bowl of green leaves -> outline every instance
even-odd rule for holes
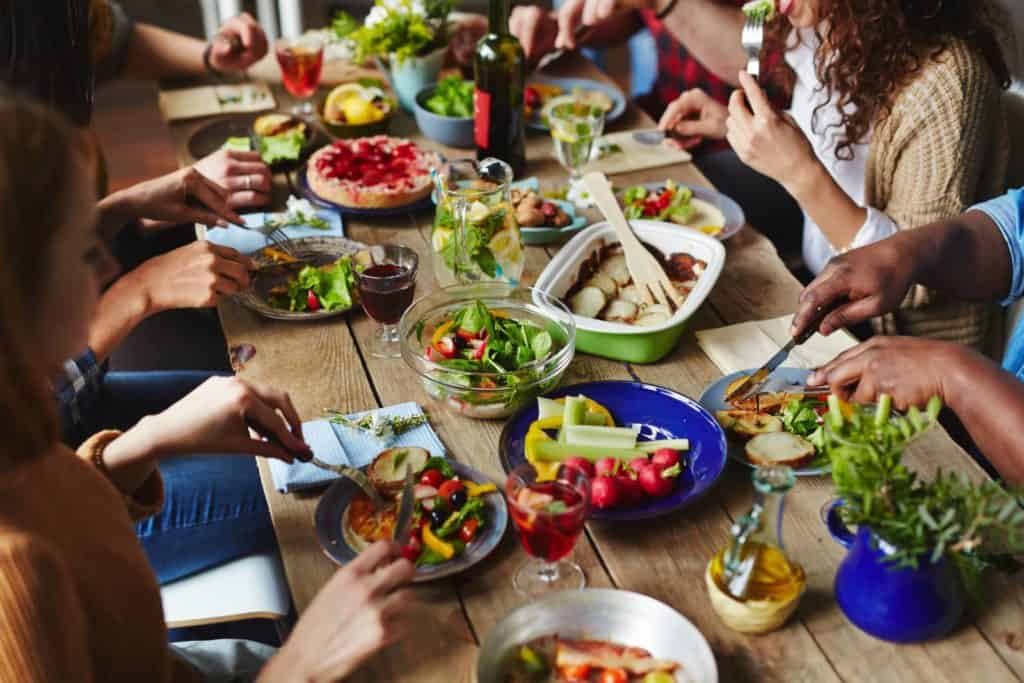
[[[474,146],[473,104],[474,82],[457,76],[449,76],[422,89],[415,98],[414,116],[419,129],[429,138],[447,146],[459,148],[469,148]]]

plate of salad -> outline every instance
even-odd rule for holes
[[[437,402],[465,416],[481,419],[496,419],[508,416],[524,404],[557,385],[574,355],[575,328],[568,310],[556,299],[530,289],[515,289],[497,282],[446,288],[415,302],[402,319],[399,332],[403,359],[421,378],[425,391]]]
[[[382,451],[364,471],[385,501],[383,510],[375,510],[368,496],[349,480],[343,477],[331,485],[320,499],[315,514],[314,522],[317,538],[328,557],[342,565],[352,560],[363,550],[377,540],[393,538],[397,513],[407,467],[413,470],[415,484],[411,493],[415,498],[408,538],[394,539],[402,545],[402,554],[417,566],[414,582],[432,581],[462,572],[487,557],[501,541],[507,526],[508,516],[505,500],[497,486],[482,473],[464,464],[432,454],[422,448],[396,447]]]
[[[251,275],[249,288],[235,297],[248,308],[268,318],[283,320],[317,320],[342,315],[356,304],[355,272],[372,263],[369,249],[366,245],[336,236],[299,238],[290,241],[293,255],[287,254],[270,245],[248,255],[259,265]]]
[[[614,521],[648,519],[676,512],[706,494],[724,473],[726,462],[726,438],[713,416],[693,400],[666,388],[633,381],[599,381],[563,387],[529,403],[507,421],[499,440],[499,457],[506,472],[529,461],[543,478],[553,476],[559,465],[568,464],[582,468],[591,477],[591,509],[587,519]]]
[[[620,90],[614,86],[591,79],[544,77],[535,76],[528,79],[524,91],[524,112],[527,127],[539,131],[549,131],[549,125],[543,114],[544,107],[551,99],[564,95],[574,95],[577,100],[599,107],[606,112],[605,121],[609,124],[619,119],[625,112],[627,104],[626,99]]]
[[[263,161],[275,172],[287,172],[296,168],[317,145],[318,132],[306,123],[287,114],[272,113],[239,117],[213,122],[198,129],[188,141],[188,151],[194,159],[199,160],[222,148],[240,151],[259,151]]]
[[[746,222],[743,210],[733,199],[713,190],[679,183],[667,178],[664,182],[642,184],[628,187],[618,193],[619,199],[627,219],[644,219],[670,222],[702,232],[723,241],[735,235],[742,229]]]

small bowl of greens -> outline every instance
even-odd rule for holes
[[[575,326],[570,311],[556,298],[530,288],[515,289],[503,283],[491,282],[448,287],[418,300],[407,310],[399,324],[403,360],[421,379],[426,392],[439,403],[465,416],[478,419],[497,419],[507,417],[538,396],[555,388],[573,359],[575,344]]]
[[[474,146],[473,102],[474,82],[457,76],[449,76],[436,83],[429,85],[419,92],[415,99],[414,116],[419,129],[429,138],[447,146],[459,148],[469,148]]]

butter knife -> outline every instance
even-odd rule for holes
[[[396,518],[395,528],[393,539],[403,544],[408,536],[414,505],[414,477],[413,468],[407,465],[405,481],[401,495],[398,511]]]

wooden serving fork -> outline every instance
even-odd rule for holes
[[[601,172],[592,172],[583,176],[582,180],[592,200],[616,232],[623,249],[629,273],[648,304],[658,303],[666,306],[674,312],[682,305],[684,299],[667,276],[662,266],[658,261],[637,238],[624,215],[613,193],[607,177]]]

